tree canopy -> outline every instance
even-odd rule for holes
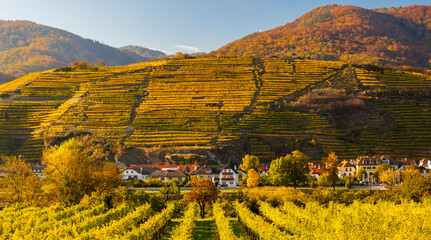
[[[272,161],[270,168],[270,174],[273,184],[278,185],[284,185],[293,184],[294,188],[296,188],[297,184],[307,180],[306,176],[309,170],[308,167],[308,163],[310,159],[307,155],[297,150],[285,156]]]
[[[66,204],[74,204],[79,202],[84,195],[94,192],[103,192],[118,186],[121,175],[114,163],[99,161],[100,149],[88,149],[83,143],[73,138],[66,141],[59,146],[55,146],[48,149],[44,152],[43,159],[43,163],[47,165],[44,173],[46,176],[46,184],[43,186],[45,191],[51,198],[56,199]]]
[[[0,169],[3,171],[4,177],[0,179],[1,186],[9,190],[5,193],[7,196],[7,200],[12,203],[22,203],[31,204],[35,199],[37,190],[40,186],[40,181],[37,175],[34,174],[30,167],[30,164],[26,163],[20,156],[6,156],[2,155],[1,158],[4,164],[1,164]]]
[[[338,158],[333,151],[332,153],[331,151],[327,157],[323,158],[322,164],[323,168],[322,169],[323,175],[325,175],[328,182],[333,186],[333,187],[335,191],[335,185],[338,180],[339,180],[338,173]]]
[[[188,193],[187,198],[187,202],[191,202],[195,201],[199,204],[200,210],[200,215],[203,219],[204,218],[206,213],[205,210],[206,205],[210,203],[215,201],[217,198],[219,191],[215,185],[210,178],[195,178],[191,183],[192,187],[193,187],[192,191]]]
[[[254,169],[250,169],[247,173],[248,178],[247,179],[247,187],[251,188],[256,187],[258,186],[259,182],[259,175]]]
[[[240,169],[241,169],[246,172],[247,172],[251,169],[253,169],[257,172],[261,171],[260,170],[260,162],[258,157],[251,155],[247,155],[249,154],[245,155],[243,159],[242,160],[243,163],[240,165]]]

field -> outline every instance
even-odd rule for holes
[[[226,205],[220,202],[215,203],[212,208],[213,213],[211,217],[203,219],[197,217],[198,207],[194,202],[182,209],[180,202],[169,202],[165,208],[158,212],[154,211],[149,203],[134,207],[124,203],[110,209],[103,203],[87,202],[67,208],[55,204],[45,208],[33,207],[22,208],[15,206],[5,208],[0,211],[0,239],[7,239],[223,239],[347,239],[428,239],[431,229],[429,225],[430,218],[431,202],[426,200],[420,204],[406,201],[399,203],[381,201],[375,204],[356,202],[350,205],[338,204],[320,205],[316,202],[308,202],[303,206],[297,206],[293,202],[287,201],[275,208],[267,202],[259,202],[257,212],[252,212],[247,202],[239,202],[229,203],[234,209],[234,218],[230,217],[225,214]],[[183,209],[181,214],[176,213]]]
[[[328,151],[335,151],[340,158],[354,158],[359,155],[386,154],[396,157],[422,158],[431,155],[431,106],[429,102],[430,76],[393,70],[373,70],[366,67],[334,61],[292,60],[276,58],[269,59],[224,57],[217,58],[175,59],[155,61],[126,66],[89,68],[64,68],[31,74],[12,82],[0,86],[0,152],[8,154],[20,154],[29,161],[37,161],[41,159],[44,148],[56,144],[73,135],[91,135],[99,140],[123,150],[110,154],[126,159],[132,148],[141,152],[131,157],[145,161],[163,161],[166,153],[194,153],[212,159],[224,161],[241,159],[247,153],[258,156],[262,161],[269,161],[297,148],[310,155],[313,160],[318,160]],[[303,96],[318,89],[335,89],[359,97],[365,102],[367,109],[349,118],[355,118],[357,123],[349,125],[329,113],[311,108],[296,109],[289,106]]]

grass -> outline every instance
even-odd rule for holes
[[[217,228],[214,219],[197,219],[196,224],[196,228],[194,232],[193,233],[193,239],[200,240],[218,240],[217,232]]]
[[[171,221],[169,225],[163,234],[160,240],[169,240],[174,230],[177,226],[181,224],[182,220],[183,219],[171,219]]]
[[[235,236],[240,238],[247,239],[247,235],[241,224],[240,224],[236,218],[232,218],[231,220],[230,218],[230,224],[235,235]]]

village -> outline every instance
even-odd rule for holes
[[[132,165],[128,166],[122,163],[116,163],[117,168],[119,169],[122,175],[122,180],[129,181],[150,181],[154,183],[175,182],[186,184],[192,178],[210,178],[214,184],[220,187],[225,187],[232,188],[241,186],[241,179],[247,176],[247,172],[232,164],[216,165],[202,165],[194,164],[176,165],[172,164],[166,165]],[[376,155],[374,156],[361,156],[356,159],[341,161],[338,165],[338,177],[341,179],[357,179],[359,183],[364,184],[380,183],[379,179],[373,177],[373,173],[379,165],[387,164],[394,170],[394,182],[401,182],[401,172],[405,170],[408,166],[417,166],[424,177],[428,176],[431,168],[431,158],[425,158],[419,161],[415,160],[395,160],[388,155]],[[322,173],[320,163],[308,163],[309,175],[317,181]],[[40,163],[31,163],[30,167],[35,174],[41,178],[45,177],[43,173],[45,166]],[[261,176],[269,176],[270,163],[262,163],[258,173]],[[357,174],[358,170],[363,172],[359,178]],[[4,175],[0,172],[0,178]]]

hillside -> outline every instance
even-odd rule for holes
[[[410,66],[431,68],[431,6],[413,6],[384,9],[367,9],[351,6],[341,6],[333,4],[314,9],[292,22],[282,26],[262,32],[254,33],[228,44],[210,54],[214,56],[273,56],[286,57],[294,53],[302,57],[309,57],[313,59],[336,60],[375,64],[387,66]]]
[[[74,135],[91,135],[106,146],[107,159],[115,159],[128,163],[162,162],[169,153],[186,158],[203,157],[223,162],[238,161],[247,153],[259,156],[263,161],[268,161],[293,150],[299,149],[311,155],[313,160],[318,160],[326,153],[334,151],[342,158],[353,158],[359,155],[374,154],[389,154],[395,157],[407,157],[422,158],[431,155],[431,105],[430,100],[431,76],[383,69],[367,65],[352,65],[337,61],[294,60],[278,58],[248,58],[225,57],[218,58],[176,59],[152,61],[128,66],[71,69],[65,68],[31,74],[6,84],[0,85],[0,151],[9,154],[21,154],[29,160],[37,160],[41,158],[43,148],[60,142]]]
[[[46,70],[70,65],[72,61],[87,61],[91,63],[102,60],[108,65],[124,65],[148,60],[152,57],[141,56],[135,53],[122,51],[93,40],[86,39],[65,31],[27,21],[0,21],[0,72],[9,75],[18,77],[33,72]]]
[[[149,59],[155,59],[168,56],[166,54],[160,51],[156,50],[154,50],[138,46],[133,45],[129,45],[129,46],[120,47],[119,50],[125,52],[136,54],[144,58]]]

